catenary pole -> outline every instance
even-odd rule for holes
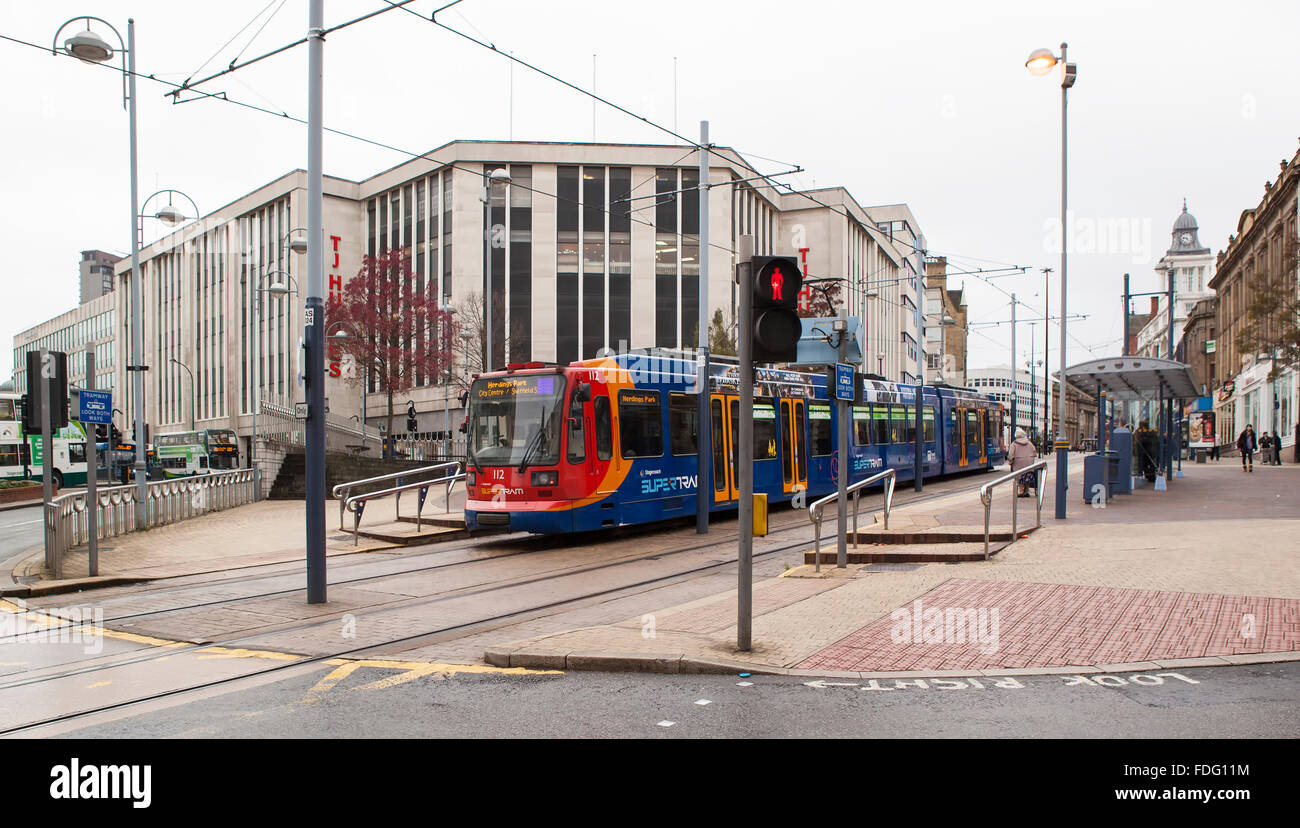
[[[847,568],[847,488],[850,459],[848,451],[848,442],[849,420],[852,403],[837,399],[836,403],[838,419],[837,429],[838,483],[837,516],[837,568]],[[847,363],[848,343],[847,297],[842,297],[839,314],[840,324],[837,346],[837,359],[839,363]],[[859,390],[862,380],[854,373],[855,399],[861,394]]]
[[[323,130],[323,82],[324,0],[309,0],[308,121],[308,255],[307,292],[304,325],[304,341],[306,349],[305,378],[308,407],[306,430],[306,478],[307,602],[311,604],[326,603],[325,510],[325,446],[323,306],[324,283],[322,142]]]
[[[1061,177],[1061,313],[1060,336],[1060,371],[1059,394],[1057,406],[1058,422],[1056,445],[1056,455],[1055,518],[1066,519],[1066,497],[1068,473],[1068,452],[1065,437],[1065,414],[1067,334],[1067,298],[1068,294],[1067,265],[1068,238],[1067,229],[1067,111],[1068,89],[1073,80],[1069,73],[1070,66],[1067,61],[1067,44],[1063,42],[1061,46],[1061,60],[1063,72],[1062,86],[1061,133],[1062,158]],[[1048,386],[1046,395],[1050,397],[1050,386]]]
[[[143,307],[144,301],[139,259],[140,234],[138,206],[136,72],[136,47],[134,39],[134,18],[128,20],[127,52],[128,58],[128,77],[131,215],[131,341],[132,365],[128,367],[133,379],[134,403],[134,428],[136,491],[135,515],[137,528],[147,528],[147,487],[145,397],[145,386],[143,332]]]
[[[709,138],[709,121],[700,121],[699,208],[699,243],[700,257],[699,270],[697,384],[698,401],[697,422],[697,534],[707,534],[709,526],[709,496],[712,490],[710,470],[711,454],[711,432],[709,426],[709,262],[710,258],[709,237],[709,183],[710,156],[708,148]]]
[[[91,425],[86,433],[87,479],[86,511],[88,544],[88,574],[92,577],[98,576],[97,497],[98,457],[97,452],[97,436],[95,432],[95,425]],[[86,377],[85,386],[87,390],[95,390],[96,367],[94,347],[86,349],[85,362]],[[81,418],[79,410],[76,414],[79,422]],[[81,423],[82,428],[86,430],[86,423]]]

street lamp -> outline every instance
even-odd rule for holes
[[[199,210],[192,198],[180,191],[172,189],[165,189],[157,191],[146,198],[141,206],[141,214],[136,217],[140,221],[148,217],[154,218],[173,228],[184,221],[199,217]],[[194,212],[194,216],[188,216],[181,210],[175,206],[174,202],[176,195],[188,200]],[[168,203],[154,211],[150,217],[148,209],[149,202],[155,198],[166,194]],[[144,229],[141,225],[141,236]]]
[[[143,345],[143,308],[139,254],[137,158],[137,115],[136,108],[134,20],[129,18],[125,43],[116,28],[101,18],[90,16],[78,16],[64,22],[53,36],[51,52],[57,55],[59,36],[68,25],[79,20],[85,21],[86,29],[66,40],[62,47],[66,54],[87,63],[105,63],[113,58],[113,47],[89,27],[92,20],[108,27],[119,41],[119,50],[123,56],[123,103],[128,110],[129,126],[131,253],[131,359],[126,369],[133,377],[135,416],[135,471],[137,483],[135,518],[137,529],[147,526],[147,469],[146,462]]]
[[[464,345],[464,366],[466,381],[466,393],[468,393],[470,377],[470,363],[469,359],[470,345],[473,335],[469,330],[461,330],[460,337]],[[467,430],[466,435],[466,453],[468,457],[468,447],[469,435]]]
[[[493,303],[495,294],[492,282],[491,253],[493,230],[491,223],[491,198],[494,185],[505,185],[507,189],[512,180],[508,171],[504,167],[491,170],[482,197],[484,204],[484,241],[485,307],[486,321],[485,338],[486,342],[484,371],[491,371],[493,351]]]
[[[1068,452],[1064,434],[1066,381],[1067,291],[1067,264],[1066,221],[1067,199],[1067,107],[1068,89],[1074,85],[1077,75],[1077,65],[1067,62],[1067,44],[1062,41],[1059,58],[1047,49],[1035,49],[1026,62],[1027,69],[1035,76],[1046,76],[1057,64],[1061,66],[1061,260],[1060,268],[1061,284],[1060,372],[1056,450],[1057,461],[1055,499],[1055,517],[1063,520],[1066,516],[1066,492],[1068,469]]]
[[[275,269],[267,273],[257,280],[255,289],[256,299],[256,327],[253,338],[254,384],[252,406],[252,435],[250,441],[249,462],[254,474],[254,500],[261,500],[260,471],[256,462],[257,421],[261,400],[260,346],[262,313],[262,293],[268,293],[278,297],[283,297],[296,291],[297,284],[289,274]],[[277,281],[266,287],[261,287],[261,283],[271,276],[281,276],[293,284],[292,289],[282,281]]]
[[[361,433],[362,445],[362,451],[365,451],[366,445],[365,419],[366,407],[366,400],[368,389],[368,376],[369,362],[367,361],[362,381],[361,417],[357,420]],[[347,342],[353,338],[347,330],[339,330],[330,335],[330,330],[338,326],[348,324],[344,321],[336,321],[327,326],[324,340],[339,343]]]
[[[188,366],[172,357],[169,361],[184,369],[189,376],[191,383],[191,404],[190,431],[195,431],[195,425],[196,393],[193,371]]]

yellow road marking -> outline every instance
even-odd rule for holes
[[[27,662],[0,662],[0,667],[5,666],[23,666],[27,664]]]
[[[0,599],[0,611],[8,613],[17,613],[26,611],[23,608],[5,599]]]
[[[558,670],[540,670],[525,668],[502,668],[485,665],[468,665],[430,662],[371,659],[351,660],[336,658],[324,662],[336,668],[310,689],[302,703],[312,703],[361,667],[395,670],[402,672],[349,689],[345,692],[380,690],[406,683],[425,676],[435,676],[439,681],[456,674],[548,675],[563,674]]]
[[[93,689],[109,685],[113,682],[105,680],[88,685],[87,689]]]
[[[240,648],[229,648],[217,646],[200,649],[198,659],[227,658],[258,658],[282,661],[294,661],[299,660],[301,656],[291,654],[260,650],[252,650]]]

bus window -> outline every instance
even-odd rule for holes
[[[670,447],[673,455],[682,456],[696,455],[698,451],[697,435],[698,419],[698,395],[689,395],[682,393],[671,393],[669,403],[669,421]]]
[[[70,464],[87,463],[87,458],[86,445],[83,441],[79,443],[68,443],[68,461]]]
[[[828,405],[810,403],[808,408],[811,427],[811,447],[813,456],[827,456],[832,454],[834,450],[834,438],[832,425],[831,410]]]
[[[853,444],[858,447],[871,445],[871,414],[869,406],[854,406],[852,412],[853,434]]]
[[[21,466],[21,458],[19,444],[13,443],[8,444],[0,444],[0,466]]]
[[[15,402],[13,399],[0,399],[0,421],[12,421],[16,419]]]

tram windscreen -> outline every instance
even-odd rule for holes
[[[470,460],[480,465],[551,465],[559,462],[564,378],[556,375],[532,375],[480,379],[471,386],[468,435]]]

